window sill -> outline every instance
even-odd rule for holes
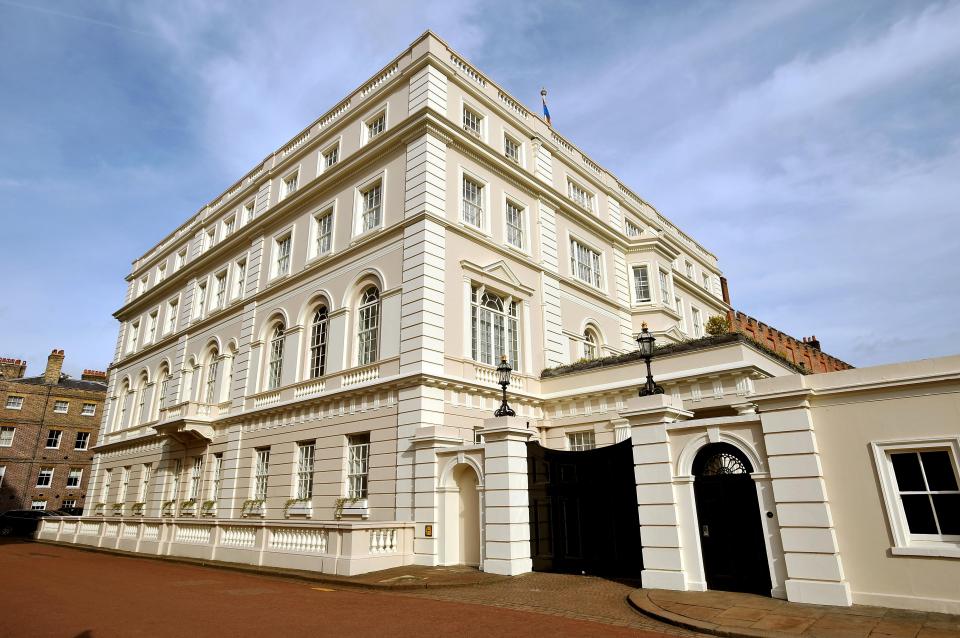
[[[459,226],[470,232],[481,236],[489,240],[492,238],[491,234],[486,230],[471,223],[466,221],[461,217],[458,221]]]
[[[930,547],[914,547],[893,547],[890,551],[893,556],[933,557],[950,558],[960,558],[960,547],[956,546]]]
[[[505,242],[504,245],[507,249],[532,259],[532,255],[527,249],[513,245],[508,242]]]

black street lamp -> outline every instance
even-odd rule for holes
[[[665,393],[663,388],[655,383],[651,371],[651,360],[654,355],[654,350],[655,336],[648,331],[646,321],[642,325],[642,331],[636,338],[641,356],[646,364],[647,372],[646,383],[640,388],[639,397]]]
[[[496,369],[497,371],[498,382],[502,387],[503,394],[501,406],[494,413],[494,417],[516,416],[515,411],[507,404],[507,388],[510,384],[512,369],[507,361],[506,355],[502,355],[501,362]]]

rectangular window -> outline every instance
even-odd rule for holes
[[[101,488],[101,492],[100,501],[106,503],[108,499],[111,484],[112,480],[112,469],[106,469],[104,475],[104,479]]]
[[[134,351],[136,348],[139,340],[139,336],[140,322],[135,320],[130,326],[130,330],[128,340],[128,344],[127,351],[130,352]]]
[[[68,413],[69,407],[69,402],[65,400],[56,400],[54,403],[54,407],[53,409],[54,413],[64,414]]]
[[[196,297],[197,301],[196,306],[195,316],[199,318],[203,316],[206,304],[207,288],[206,281],[197,283],[197,290]]]
[[[701,311],[697,308],[692,308],[691,310],[694,336],[698,338],[704,336],[704,329],[702,319]]]
[[[367,140],[369,141],[376,137],[385,131],[386,119],[385,113],[380,113],[366,123],[367,131]]]
[[[201,456],[196,456],[193,461],[188,489],[187,500],[196,500],[200,495],[200,489],[202,477],[202,464],[203,460]]]
[[[895,479],[897,497],[906,522],[906,527],[910,537],[922,540],[946,540],[950,537],[960,537],[960,488],[956,463],[949,449],[904,450],[889,453],[889,460]]]
[[[215,275],[215,309],[221,309],[224,307],[226,299],[226,283],[227,273],[225,270]]]
[[[137,501],[140,502],[146,502],[149,495],[149,484],[152,473],[152,464],[143,464],[141,472],[141,481],[139,489]]]
[[[680,316],[679,327],[682,332],[687,333],[687,328],[683,303],[682,299],[679,297],[675,297],[674,300],[675,308],[677,312]]]
[[[310,499],[313,495],[313,487],[315,448],[314,442],[298,443],[297,479],[296,494],[296,499]]]
[[[661,297],[661,301],[664,306],[670,306],[671,292],[669,286],[669,276],[665,270],[659,270],[659,280]]]
[[[24,398],[21,396],[17,396],[11,395],[7,397],[6,406],[7,409],[20,410],[22,407]]]
[[[223,236],[224,238],[228,237],[234,233],[236,222],[236,216],[232,216],[224,221],[223,232]]]
[[[370,446],[370,437],[368,433],[349,436],[347,440],[347,475],[348,499],[359,499],[368,497],[368,481]]]
[[[149,314],[148,319],[148,324],[147,343],[152,343],[156,340],[156,335],[158,315],[158,311],[154,311]]]
[[[31,510],[46,510],[47,501],[45,500],[31,500]]]
[[[121,478],[117,501],[115,502],[125,502],[126,499],[129,481],[130,467],[126,466],[121,469]]]
[[[465,176],[464,175],[462,186],[462,195],[463,221],[478,228],[483,228],[483,186],[477,182]]]
[[[187,253],[187,249],[183,248],[175,255],[174,271],[178,270],[184,266],[186,262]]]
[[[182,469],[182,461],[179,459],[175,459],[173,468],[170,475],[170,489],[169,500],[176,500],[179,498],[180,490],[180,485]],[[109,482],[109,474],[108,476],[108,484]]]
[[[178,302],[177,298],[172,300],[168,301],[166,312],[166,325],[165,334],[171,334],[176,328],[178,308]]]
[[[75,450],[87,450],[89,446],[90,434],[89,432],[77,432],[75,440]]]
[[[585,209],[593,211],[593,195],[575,182],[569,180],[568,185],[568,194],[569,198]]]
[[[704,289],[709,290],[710,290],[711,286],[710,285],[710,275],[706,273],[702,273],[702,282]]]
[[[331,208],[315,216],[315,235],[316,239],[315,248],[315,255],[323,255],[330,252],[332,245],[332,233],[333,213]]]
[[[96,412],[96,403],[84,403],[82,406],[81,416],[95,416]]]
[[[516,204],[508,200],[506,204],[506,237],[507,243],[521,249],[524,249],[524,231],[523,208]]]
[[[166,277],[166,263],[158,265],[156,273],[156,279],[157,283],[164,281]]]
[[[254,200],[251,200],[243,206],[244,223],[248,223],[254,218],[255,214],[255,205]]]
[[[12,426],[0,426],[0,447],[11,447],[14,439],[16,428]]]
[[[473,110],[465,106],[463,108],[463,129],[472,135],[479,138],[482,137],[482,123],[483,117]]]
[[[283,179],[281,193],[281,199],[288,197],[297,190],[299,177],[299,170],[289,175]]]
[[[4,466],[0,466],[0,487],[2,487],[3,481],[5,474],[6,467]]]
[[[510,136],[506,135],[504,137],[504,154],[506,158],[515,163],[519,164],[521,160],[521,144]]]
[[[648,276],[648,267],[645,265],[633,266],[635,294],[637,302],[647,302],[651,301],[649,277]]]
[[[222,479],[222,473],[223,453],[218,453],[213,455],[213,469],[212,482],[210,496],[210,500],[217,501],[220,496],[220,491]]]
[[[210,228],[206,233],[204,237],[203,248],[204,250],[208,250],[214,246],[216,236],[215,232],[215,228]]]
[[[83,469],[81,468],[70,468],[67,478],[66,485],[67,488],[79,488],[81,481]]]
[[[243,297],[246,280],[246,260],[241,260],[236,263],[235,267],[234,290],[234,298],[239,298]]]
[[[48,433],[48,437],[46,441],[46,448],[51,449],[57,449],[59,448],[62,436],[62,430],[57,430],[51,429]]]
[[[45,467],[40,469],[35,487],[50,487],[52,483],[52,479],[54,474],[54,468],[50,467]]]
[[[76,506],[76,499],[64,499],[62,502],[62,507],[65,508],[75,508]]]
[[[378,182],[361,193],[362,199],[362,225],[361,232],[365,232],[371,230],[380,226],[382,218],[382,183]]]
[[[595,440],[595,435],[593,431],[585,431],[581,432],[575,432],[567,434],[568,446],[569,450],[574,451],[580,451],[591,450],[596,447]]]
[[[602,281],[601,260],[600,253],[586,246],[575,239],[571,239],[570,245],[571,255],[571,273],[578,279],[596,287],[602,287]]]
[[[625,234],[629,237],[636,237],[642,234],[642,229],[636,224],[629,220],[625,220]]]
[[[270,448],[264,448],[255,450],[254,492],[253,498],[257,500],[265,500],[267,496]]]
[[[207,373],[205,395],[205,403],[210,404],[219,403],[217,394],[219,359],[212,359],[207,366]]]
[[[339,161],[339,144],[336,144],[325,152],[323,154],[322,164],[325,169],[333,166]]]
[[[283,275],[289,273],[290,263],[291,244],[292,240],[289,234],[275,241],[275,248],[276,252],[275,267],[275,276]]]
[[[148,277],[144,276],[139,280],[138,284],[137,295],[139,296],[143,294],[146,290],[148,285]]]
[[[692,280],[694,277],[694,267],[692,263],[688,261],[685,261],[685,273],[687,277]]]

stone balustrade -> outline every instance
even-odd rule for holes
[[[246,519],[140,518],[105,519],[101,517],[44,518],[36,535],[37,540],[69,543],[153,555],[215,560],[260,566],[307,570],[340,575],[352,575],[412,564],[414,531],[413,523],[392,522],[296,521],[253,521]]]

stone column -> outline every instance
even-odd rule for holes
[[[485,540],[483,568],[486,572],[505,575],[516,575],[532,571],[532,563],[530,543],[528,479],[527,472],[527,442],[534,434],[536,430],[530,427],[528,419],[517,417],[496,417],[485,420],[481,433],[484,438],[484,466]]]
[[[755,398],[759,410],[775,500],[787,574],[785,583],[787,599],[792,602],[849,606],[852,602],[850,586],[845,577],[838,547],[815,434],[809,408],[809,390],[803,390],[794,394]]]
[[[667,428],[668,423],[690,419],[692,413],[675,406],[673,397],[669,395],[656,395],[645,397],[633,397],[620,415],[629,421],[631,427],[638,509],[644,569],[641,573],[642,587],[659,589],[688,590],[687,581],[682,558],[680,523]]]

